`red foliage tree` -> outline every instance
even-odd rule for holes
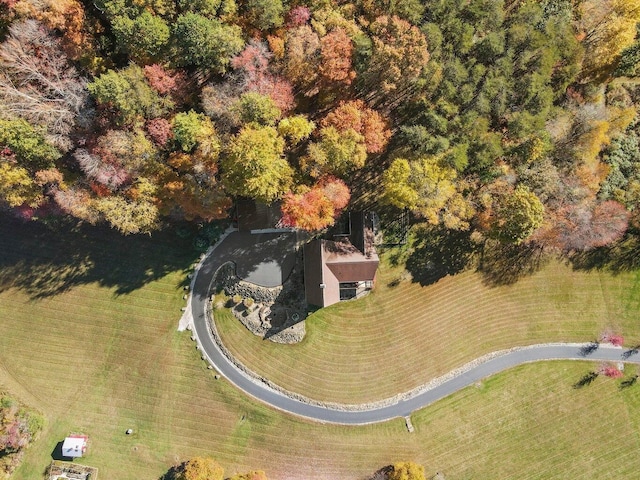
[[[168,94],[176,88],[176,78],[168,72],[164,67],[158,64],[144,66],[144,75],[150,86],[162,95]]]
[[[565,251],[583,251],[612,244],[623,236],[628,226],[630,214],[622,204],[614,201],[606,201],[599,204],[587,203],[566,205],[550,213],[548,221],[532,238],[536,242],[546,246],[550,246]]]
[[[173,133],[171,123],[167,120],[163,118],[156,118],[146,122],[145,126],[146,130],[149,135],[159,146],[163,147],[167,144],[169,140],[173,138]]]
[[[94,180],[102,185],[114,190],[126,183],[129,179],[129,175],[125,169],[120,165],[114,163],[106,162],[99,156],[91,153],[84,149],[79,149],[74,152],[74,157],[87,177]]]
[[[0,451],[5,451],[9,453],[17,451],[27,446],[32,438],[30,437],[27,419],[19,417],[17,405],[16,407],[3,408],[2,415],[2,429],[0,432]]]
[[[362,100],[354,100],[356,101],[343,102],[333,111],[328,114],[321,122],[322,127],[334,126],[339,132],[344,132],[351,129],[364,137],[365,146],[368,153],[378,153],[384,150],[391,135],[391,131],[387,128],[386,123],[379,113],[374,110],[367,107]]]
[[[286,80],[280,77],[272,76],[265,76],[260,79],[253,82],[248,83],[247,88],[250,91],[254,91],[263,95],[269,95],[279,109],[283,112],[291,111],[295,105],[292,84]]]
[[[252,40],[238,56],[234,57],[231,61],[232,66],[242,75],[241,83],[243,85],[241,90],[256,92],[271,97],[278,108],[283,112],[290,111],[294,106],[293,86],[285,79],[272,74],[269,70],[269,63],[272,57],[265,43]]]
[[[309,8],[305,6],[297,6],[292,9],[287,16],[287,21],[286,26],[289,28],[294,28],[305,24],[311,19],[311,14]]]
[[[610,244],[621,238],[627,230],[630,213],[621,203],[614,201],[606,201],[599,204],[594,208],[592,218],[592,227],[594,231],[593,238],[593,248]]]
[[[255,40],[251,40],[240,54],[231,59],[231,65],[236,70],[242,70],[247,76],[256,76],[265,74],[268,70],[269,62],[272,56],[264,43]]]
[[[178,70],[170,71],[166,69],[161,65],[157,64],[144,66],[144,76],[151,87],[161,95],[170,95],[173,100],[179,104],[184,104],[192,93],[186,74],[182,71]]]

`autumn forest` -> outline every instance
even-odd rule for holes
[[[640,116],[640,4],[634,0],[307,0],[0,0],[0,206],[22,218],[36,220],[65,214],[91,224],[106,223],[125,234],[149,233],[172,221],[204,222],[229,217],[234,198],[245,197],[268,203],[282,201],[283,225],[316,232],[328,228],[352,202],[365,198],[384,209],[411,212],[413,219],[513,245],[527,242],[564,251],[579,251],[607,245],[640,228]]]

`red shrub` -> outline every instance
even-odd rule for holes
[[[601,335],[601,341],[613,344],[615,346],[622,346],[624,342],[624,339],[622,335],[615,334],[607,332],[606,332]]]
[[[615,379],[623,377],[623,372],[618,369],[617,367],[613,366],[607,366],[603,368],[602,373],[606,376],[610,378],[614,378]]]

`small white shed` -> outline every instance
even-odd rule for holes
[[[65,457],[75,458],[82,457],[86,451],[87,443],[87,436],[75,435],[71,435],[66,437],[63,443],[62,450],[62,455]]]

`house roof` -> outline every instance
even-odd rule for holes
[[[86,450],[87,437],[79,435],[72,435],[65,438],[62,448],[62,455],[65,457],[73,457],[71,458],[81,457]]]
[[[379,261],[373,242],[373,229],[368,227],[365,214],[350,215],[351,231],[349,236],[342,236],[337,240],[315,240],[306,245],[304,249],[304,263],[305,293],[308,303],[322,307],[327,306],[340,300],[340,282],[351,282],[374,281]]]
[[[334,241],[322,240],[322,252],[323,262],[336,278],[340,282],[372,281],[375,277],[375,273],[379,262],[376,252],[369,252],[369,256],[366,256],[347,239],[339,241]]]

